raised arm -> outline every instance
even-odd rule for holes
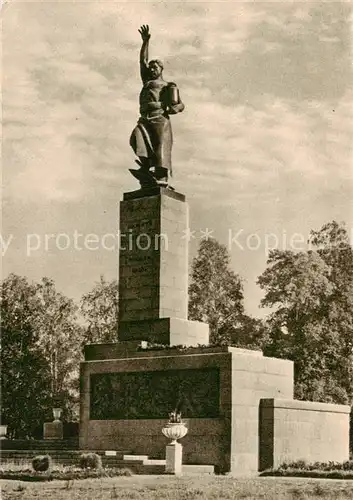
[[[150,35],[149,30],[149,26],[147,25],[142,25],[140,29],[138,30],[141,35],[142,40],[142,44],[140,52],[140,72],[142,81],[144,82],[147,80],[149,71],[148,68],[148,51]]]

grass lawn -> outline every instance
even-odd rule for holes
[[[114,499],[127,500],[185,500],[224,499],[299,500],[319,499],[334,500],[353,499],[353,481],[292,478],[262,478],[240,479],[218,476],[183,477],[179,478],[167,476],[134,476],[128,477],[77,480],[73,481],[54,481],[46,483],[33,483],[4,480],[0,481],[1,485],[2,500],[15,500],[19,499],[28,500],[110,500]]]

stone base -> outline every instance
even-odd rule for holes
[[[62,440],[63,438],[63,423],[60,421],[54,421],[52,422],[44,423],[43,430],[43,438],[46,440]]]
[[[184,393],[194,407],[194,393],[204,401],[204,391],[208,392],[217,403],[213,403],[206,415],[196,406],[192,418],[182,409],[183,416],[187,421],[188,433],[183,440],[183,460],[184,464],[215,465],[219,471],[242,475],[258,471],[259,457],[259,404],[261,398],[284,398],[289,399],[293,397],[293,365],[291,361],[264,357],[261,352],[227,347],[206,347],[187,350],[171,349],[133,351],[133,343],[126,341],[126,353],[119,351],[121,344],[90,345],[85,347],[85,362],[81,364],[80,448],[88,450],[123,449],[129,450],[132,454],[145,455],[155,459],[165,459],[166,442],[162,432],[168,418],[167,414],[173,406],[165,404],[165,414],[150,418],[113,418],[113,413],[108,419],[95,419],[94,394],[94,380],[98,375],[123,374],[137,376],[138,372],[150,376],[151,372],[165,373],[165,378],[177,376],[185,381],[189,370],[197,372],[193,385],[186,385]],[[118,385],[116,392],[111,391],[111,399],[119,400]],[[178,393],[172,383],[169,392]],[[157,387],[155,391],[162,397],[163,391]],[[219,394],[214,396],[215,383]],[[214,379],[210,372],[218,374]]]
[[[174,345],[183,345],[188,346],[209,345],[209,325],[201,322],[171,317],[169,318],[145,319],[147,320],[121,322],[119,325],[118,339],[122,341],[145,341],[173,346]]]
[[[170,474],[181,475],[182,473],[182,445],[177,442],[172,444],[168,444],[166,447],[166,465],[165,472]]]

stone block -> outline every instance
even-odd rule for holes
[[[149,297],[145,297],[145,298],[132,299],[126,300],[123,302],[123,309],[128,312],[131,311],[135,311],[149,309],[153,308],[152,301],[153,300]],[[156,306],[158,307],[158,303]]]
[[[188,226],[188,214],[187,205],[183,196],[170,190],[159,188],[155,190],[143,190],[125,195],[120,207],[120,224],[121,232],[126,234],[126,243],[121,245],[119,253],[119,314],[121,322],[154,318],[160,318],[168,316],[186,319],[188,303],[188,279],[187,242],[183,237],[183,228]],[[153,303],[147,305],[149,297]],[[151,295],[148,295],[148,287]]]
[[[288,360],[274,358],[264,357],[262,362],[260,362],[248,353],[242,356],[238,356],[234,355],[233,360],[233,365],[232,369],[235,371],[238,370],[255,371],[265,373],[282,375],[290,377],[293,377],[293,367],[294,365],[292,361]]]
[[[135,354],[140,345],[140,341],[119,341],[118,343],[96,344],[91,344],[85,345],[84,350],[85,360],[87,361],[111,359],[123,358]]]
[[[156,296],[157,294],[155,291],[153,286],[143,286],[141,287],[127,288],[124,293],[126,301],[132,299],[147,298]]]
[[[186,320],[177,318],[170,318],[170,325],[171,326],[170,333],[170,345],[183,345],[187,346],[208,345],[209,341],[209,325],[201,322],[195,321]]]
[[[165,317],[167,318],[150,319],[139,321],[129,321],[120,323],[118,336],[120,340],[141,340],[169,345],[177,345],[196,346],[199,344],[204,345],[208,345],[209,339],[209,328],[207,324],[175,317]]]
[[[233,431],[234,435],[232,441],[232,449],[234,454],[241,453],[251,453],[257,456],[258,450],[258,414],[255,415],[253,419],[247,419],[235,418],[236,412],[233,412]],[[256,468],[258,465],[256,462]]]
[[[229,347],[231,346],[227,347],[227,351],[232,354],[232,358],[235,359],[237,355],[248,356],[255,357],[253,356],[259,357],[263,357],[263,352],[260,350],[253,350],[235,347]],[[236,369],[234,367],[234,365],[232,369]]]
[[[60,421],[52,421],[54,422],[50,422],[44,423],[43,428],[43,436],[44,440],[62,440],[63,438],[63,423]]]
[[[176,191],[171,190],[163,187],[155,187],[151,188],[146,188],[124,193],[123,200],[137,200],[144,199],[157,196],[165,195],[166,197],[180,201],[185,201],[185,195],[182,194]]]
[[[233,476],[254,476],[258,474],[258,452],[254,453],[233,453],[231,458],[230,475]]]
[[[124,315],[123,317],[124,321],[143,321],[156,318],[157,315],[158,317],[158,308],[153,309],[153,308],[149,309],[139,310],[128,311],[124,311]],[[135,340],[133,339],[125,339],[128,340]]]
[[[182,451],[183,447],[180,443],[176,442],[176,443],[166,445],[166,461],[165,472],[171,474],[178,475],[182,475]]]

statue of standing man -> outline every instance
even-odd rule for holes
[[[140,170],[129,170],[140,182],[142,188],[160,185],[168,186],[168,177],[172,175],[171,153],[173,140],[172,131],[169,115],[184,111],[184,104],[181,102],[178,89],[175,83],[163,80],[163,63],[157,59],[148,61],[148,51],[150,34],[148,25],[144,25],[139,29],[142,39],[142,45],[140,53],[140,72],[143,85],[139,98],[140,110],[140,118],[130,137],[130,145],[139,159],[135,162],[140,166]]]

